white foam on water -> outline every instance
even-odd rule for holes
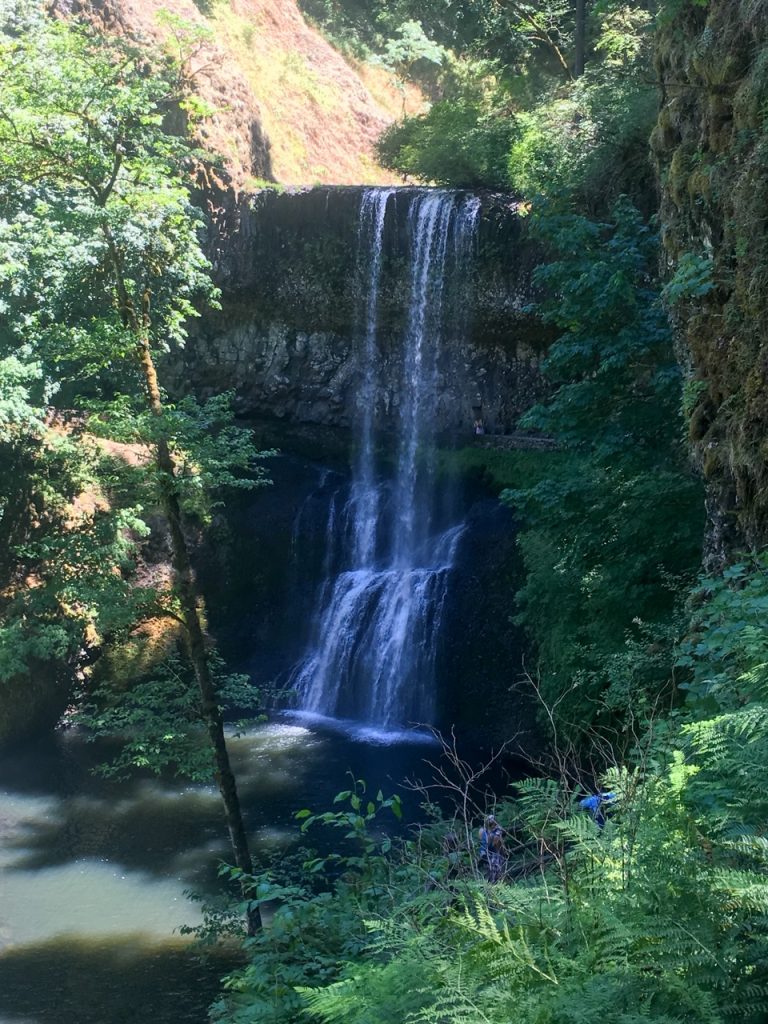
[[[339,718],[305,710],[297,710],[284,713],[286,717],[295,718],[321,728],[344,735],[352,739],[371,744],[387,746],[405,744],[435,745],[439,742],[431,731],[422,727],[415,726],[409,729],[384,729],[364,724],[356,720]]]

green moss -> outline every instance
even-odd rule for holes
[[[127,687],[136,682],[147,678],[155,667],[165,660],[181,641],[181,627],[178,621],[169,617],[157,617],[144,622],[126,637],[109,643],[94,667],[92,680],[96,685],[107,680],[118,687]]]
[[[742,128],[756,130],[761,128],[765,123],[768,112],[768,49],[759,52],[754,63],[751,73],[745,77],[734,97],[733,104],[734,116]]]
[[[735,516],[743,536],[741,542],[759,545],[768,537],[768,462],[765,457],[765,439],[768,434],[768,223],[768,138],[764,129],[768,112],[768,11],[748,0],[711,0],[707,8],[694,12],[685,5],[661,31],[656,65],[666,84],[666,98],[652,140],[662,184],[662,218],[664,242],[674,270],[682,254],[689,253],[712,261],[714,287],[705,295],[679,297],[676,310],[685,358],[695,377],[708,383],[708,401],[692,408],[689,429],[697,459],[724,508],[736,508]]]

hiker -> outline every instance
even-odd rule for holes
[[[590,812],[597,826],[601,829],[604,827],[606,819],[605,814],[605,808],[615,802],[617,798],[615,793],[602,790],[600,792],[590,795],[579,801],[580,809]]]
[[[478,862],[481,868],[485,870],[489,881],[495,883],[501,879],[504,873],[506,861],[506,850],[503,840],[503,833],[501,828],[493,815],[489,815],[485,820],[484,826],[479,830],[479,855]]]

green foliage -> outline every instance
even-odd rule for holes
[[[603,457],[625,456],[637,461],[656,463],[657,452],[676,444],[675,414],[681,379],[672,350],[671,332],[654,283],[654,265],[658,255],[658,239],[629,201],[623,199],[614,207],[610,222],[602,224],[575,213],[558,203],[543,204],[533,222],[535,236],[544,243],[555,258],[535,270],[535,283],[541,286],[545,296],[536,309],[546,321],[565,331],[548,352],[544,370],[557,388],[556,396],[545,406],[536,407],[527,417],[528,425],[555,431],[562,440],[575,445],[585,443]]]
[[[213,1020],[242,1024],[255,1018],[268,1024],[296,1020],[303,1004],[300,990],[335,982],[342,964],[357,961],[368,944],[368,915],[392,901],[387,884],[396,878],[406,879],[408,872],[386,858],[393,845],[385,833],[381,834],[382,820],[392,813],[399,820],[401,812],[399,796],[385,797],[380,791],[371,801],[366,797],[364,781],[353,779],[352,788],[336,795],[335,802],[349,808],[313,814],[307,808],[295,814],[304,832],[319,825],[338,835],[333,845],[337,851],[319,858],[311,850],[302,865],[293,858],[280,858],[269,871],[248,880],[247,895],[254,903],[275,905],[275,912],[268,929],[244,943],[250,963],[225,981],[223,998],[213,1007]],[[238,877],[236,872],[225,868],[226,877]],[[335,879],[329,887],[328,877]]]
[[[526,196],[551,195],[565,189],[577,197],[582,208],[603,213],[621,193],[630,193],[647,207],[653,187],[652,174],[647,152],[647,141],[655,117],[656,99],[652,88],[644,83],[637,85],[607,73],[598,76],[589,72],[563,96],[557,96],[528,111],[515,114],[513,140],[508,157],[507,180],[511,188]]]
[[[378,145],[381,162],[403,174],[446,184],[510,188],[529,198],[568,190],[586,209],[604,214],[621,193],[630,193],[645,210],[654,202],[654,181],[648,154],[648,140],[656,114],[656,94],[650,79],[653,14],[647,7],[608,0],[593,6],[588,25],[588,61],[586,74],[573,81],[571,74],[574,40],[573,9],[569,3],[512,3],[505,5],[478,2],[460,21],[447,4],[435,18],[423,17],[425,29],[441,42],[441,20],[453,12],[458,33],[451,38],[452,54],[443,61],[439,87],[428,112],[406,118],[386,132]]]
[[[653,704],[665,686],[679,600],[699,561],[702,519],[700,487],[687,473],[680,441],[680,375],[673,355],[670,329],[652,282],[657,240],[629,203],[619,202],[610,223],[600,225],[552,203],[536,216],[534,232],[557,258],[537,269],[536,277],[546,296],[538,307],[543,317],[566,332],[552,345],[543,369],[555,387],[550,401],[528,412],[523,423],[554,435],[569,452],[542,481],[504,496],[522,515],[524,529],[519,541],[528,574],[519,598],[519,618],[537,644],[544,697],[576,728],[585,728],[596,719]]]
[[[601,3],[593,11],[593,56],[584,75],[568,88],[539,98],[537,103],[515,115],[517,129],[509,158],[509,179],[512,187],[529,196],[569,191],[585,210],[607,211],[619,195],[626,192],[645,205],[653,189],[647,142],[656,114],[656,94],[649,80],[652,15],[642,7],[618,3]]]
[[[567,34],[570,30],[567,0],[546,0],[542,2],[502,5],[489,0],[358,0],[300,0],[301,7],[335,43],[361,56],[381,53],[405,23],[418,20],[426,34],[439,45],[455,52],[510,61],[515,59],[522,65],[541,48],[540,30],[550,28],[557,20]]]
[[[2,41],[5,70],[0,88],[5,116],[0,127],[0,206],[5,217],[0,232],[0,256],[17,270],[4,293],[6,347],[25,346],[41,369],[41,382],[49,393],[54,381],[74,398],[85,391],[99,397],[88,427],[119,440],[152,448],[164,441],[177,458],[179,470],[175,483],[184,506],[203,514],[215,489],[264,481],[249,434],[233,426],[229,395],[218,396],[199,406],[190,398],[150,414],[138,373],[135,319],[157,355],[185,341],[188,317],[197,316],[196,301],[214,302],[216,296],[198,238],[199,213],[190,204],[184,166],[194,154],[184,139],[168,135],[163,127],[163,111],[180,93],[181,62],[154,57],[122,40],[97,37],[81,26],[32,19],[23,33],[7,32]]]
[[[453,480],[467,476],[477,478],[479,483],[498,494],[505,489],[528,489],[539,483],[552,472],[554,467],[570,458],[572,454],[554,450],[505,450],[472,446],[458,449],[442,449],[438,452],[437,463],[438,472]]]
[[[121,573],[131,566],[134,540],[146,532],[136,507],[112,509],[96,500],[102,458],[94,445],[71,431],[50,427],[42,404],[49,390],[41,363],[32,361],[24,347],[0,361],[0,682],[9,683],[43,664],[66,663],[81,648],[86,630],[103,632],[125,623],[137,606]],[[79,508],[76,502],[85,491],[93,496]]]
[[[90,741],[103,737],[122,740],[120,752],[109,762],[100,766],[99,772],[108,777],[126,778],[135,768],[159,774],[169,769],[175,774],[193,781],[210,783],[214,776],[214,759],[201,714],[199,700],[189,666],[177,656],[173,656],[156,666],[150,678],[138,681],[126,690],[109,679],[88,694],[78,708],[77,722],[87,729]],[[251,685],[248,676],[227,674],[219,658],[212,661],[218,699],[223,710],[255,708],[260,702],[260,696]]]
[[[319,858],[307,864],[311,871],[325,871],[331,863],[345,867],[362,868],[373,853],[379,851],[385,853],[391,848],[391,841],[387,836],[383,840],[374,838],[369,833],[369,828],[385,810],[390,810],[398,821],[402,818],[401,800],[397,794],[386,799],[380,789],[373,800],[366,796],[366,786],[364,780],[353,779],[353,789],[339,792],[334,799],[334,804],[349,803],[349,810],[331,811],[315,814],[305,808],[296,813],[296,819],[302,821],[301,830],[305,832],[314,825],[318,823],[343,831],[343,839],[353,841],[359,852],[353,856],[344,856],[333,854],[326,858]]]
[[[90,628],[89,643],[125,630],[162,606],[187,626],[198,610],[178,564],[185,544],[180,526],[172,536],[176,586],[171,594],[131,586],[133,545],[147,532],[140,518],[142,509],[184,510],[206,520],[222,489],[266,483],[249,432],[234,427],[228,394],[198,404],[190,399],[167,405],[154,371],[157,359],[186,340],[188,319],[217,300],[199,238],[200,215],[189,198],[189,171],[200,154],[164,128],[169,108],[181,107],[190,122],[204,110],[186,90],[186,56],[199,42],[199,33],[168,15],[177,51],[172,58],[120,37],[102,37],[87,24],[49,19],[22,3],[6,9],[0,28],[0,265],[1,455],[19,470],[0,502],[15,574],[0,607],[5,643],[1,672],[8,679],[33,658],[75,659]],[[138,730],[144,750],[128,745],[122,764],[145,762],[149,768],[182,759],[185,714],[181,694],[167,688],[182,675],[168,671],[124,699],[98,727]],[[55,397],[78,407],[74,429],[47,430],[43,403]],[[131,445],[123,465],[104,457],[92,435],[98,433]],[[72,506],[82,491],[94,511],[81,514]],[[179,715],[179,738],[170,719]],[[36,585],[24,585],[31,571]]]
[[[711,291],[714,286],[712,260],[689,253],[684,253],[678,259],[675,272],[665,286],[664,291],[664,297],[671,305],[683,299],[696,298],[705,295]]]
[[[6,117],[0,129],[0,201],[6,217],[0,237],[0,255],[21,270],[5,293],[8,344],[24,344],[35,354],[48,377],[77,397],[84,389],[101,398],[91,425],[117,439],[154,447],[163,440],[178,457],[177,487],[185,504],[199,509],[202,495],[222,486],[244,486],[246,469],[252,482],[263,477],[248,434],[232,424],[230,396],[218,395],[199,407],[191,398],[164,408],[161,416],[147,410],[145,392],[138,379],[136,319],[156,355],[185,342],[188,318],[199,315],[195,302],[217,299],[198,237],[199,214],[190,203],[184,165],[194,155],[185,140],[168,135],[163,128],[163,109],[178,94],[178,64],[158,59],[148,75],[147,54],[122,41],[96,38],[80,27],[48,22],[32,25],[22,37],[6,36],[4,51],[8,67],[0,85]]]
[[[462,186],[477,186],[488,185],[503,187],[507,181],[507,160],[514,127],[504,108],[504,99],[493,80],[478,74],[476,66],[462,71],[451,97],[436,101],[425,115],[404,119],[387,129],[378,141],[377,150],[381,162],[404,175],[414,176],[443,184]]]
[[[157,61],[148,75],[147,53],[119,40],[96,37],[83,28],[59,22],[33,22],[20,34],[6,34],[2,39],[4,119],[0,128],[0,200],[5,217],[3,257],[25,269],[16,276],[7,304],[21,315],[7,326],[56,367],[59,380],[88,377],[135,358],[135,345],[126,318],[129,308],[142,311],[154,345],[161,351],[184,341],[186,319],[197,314],[192,300],[214,296],[206,263],[197,240],[198,213],[192,208],[183,179],[183,165],[193,154],[184,140],[167,134],[162,127],[162,110],[179,88],[178,67],[170,62]],[[112,262],[117,252],[127,294],[117,295]]]
[[[494,1020],[562,1024],[704,1021],[721,1024],[730,1019],[759,1024],[768,1009],[768,935],[766,931],[768,846],[761,838],[732,838],[717,815],[705,812],[704,796],[711,801],[714,789],[701,781],[716,763],[701,745],[695,765],[685,758],[685,739],[675,732],[642,743],[637,770],[611,769],[602,780],[617,796],[615,811],[601,830],[578,808],[568,780],[529,778],[498,810],[499,820],[515,822],[508,834],[513,876],[492,887],[475,877],[467,860],[458,860],[446,880],[439,843],[429,841],[430,832],[395,845],[390,853],[370,856],[339,877],[311,878],[291,888],[255,879],[257,898],[277,897],[280,903],[270,932],[248,944],[249,965],[231,976],[214,1019],[229,1024],[257,1019],[279,1024],[317,1019],[325,1024],[370,1024],[374,1022],[465,1024]],[[750,811],[748,792],[730,793],[728,815],[732,822]],[[449,825],[439,820],[431,834],[437,838]],[[532,867],[521,866],[533,855]]]
[[[694,670],[693,679],[687,686],[692,695],[713,707],[730,709],[740,706],[754,694],[764,695],[768,681],[768,634],[764,628],[768,617],[768,558],[763,554],[749,560],[729,566],[718,579],[704,579],[698,597],[699,608],[695,609],[691,634],[681,648],[677,665]]]
[[[445,58],[445,50],[427,37],[420,21],[409,20],[400,25],[394,38],[390,39],[384,47],[380,60],[383,65],[393,71],[402,79],[409,79],[415,64],[423,61],[440,67]]]
[[[660,24],[665,25],[670,23],[688,8],[705,8],[709,5],[709,0],[662,0],[659,6],[659,18]]]
[[[222,504],[224,490],[249,489],[270,483],[261,460],[275,453],[255,450],[251,431],[234,425],[232,407],[233,393],[221,393],[201,403],[191,396],[185,396],[176,403],[165,402],[160,416],[149,411],[140,395],[116,395],[109,401],[92,401],[83,403],[93,411],[88,422],[89,430],[98,436],[134,445],[156,445],[161,439],[167,443],[176,460],[176,488],[183,510],[204,522],[208,522],[212,508]],[[154,462],[148,461],[135,467],[130,485],[149,506],[157,506],[160,500],[162,479]]]

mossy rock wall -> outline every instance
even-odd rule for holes
[[[709,486],[712,521],[710,556],[718,559],[734,546],[762,544],[768,535],[768,5],[752,0],[712,0],[705,5],[683,0],[675,16],[660,29],[656,66],[663,90],[659,119],[651,140],[662,185],[661,215],[668,274],[683,286],[674,308],[678,319],[680,358],[689,375],[685,398],[692,448]],[[686,287],[686,266],[694,270]]]

